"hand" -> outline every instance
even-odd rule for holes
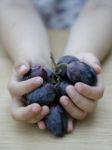
[[[46,106],[41,107],[40,105],[35,103],[30,105],[26,106],[25,105],[23,97],[23,95],[33,90],[38,87],[43,83],[43,79],[41,77],[37,77],[30,79],[26,81],[20,81],[20,78],[24,75],[29,71],[31,65],[30,65],[29,61],[21,59],[18,60],[13,70],[11,78],[9,82],[9,86],[8,86],[10,93],[12,97],[12,101],[11,110],[13,118],[17,120],[22,121],[29,123],[36,123],[41,120],[48,114],[49,110],[50,109]]]
[[[42,119],[48,114],[49,110],[50,109],[46,106],[41,107],[40,105],[35,103],[27,106],[25,106],[23,96],[25,94],[40,86],[43,82],[43,79],[41,77],[37,77],[30,79],[26,81],[20,81],[20,78],[24,75],[29,71],[31,65],[28,60],[23,59],[19,59],[15,64],[15,67],[13,68],[13,72],[8,86],[10,94],[11,94],[12,100],[11,110],[12,116],[15,120],[22,121],[29,123],[37,123],[38,127],[43,130],[43,129],[47,129],[46,128],[44,121]],[[70,132],[71,132],[73,128],[72,125],[72,119],[70,118],[68,122],[68,127],[67,131]]]
[[[92,54],[88,53],[89,54],[81,54],[77,56],[80,60],[86,63],[94,68],[97,74],[98,81],[96,86],[93,86],[93,87],[80,82],[77,83],[73,86],[71,85],[66,88],[66,89],[68,96],[63,96],[60,98],[60,102],[65,109],[71,116],[71,117],[76,119],[81,120],[85,118],[89,112],[93,112],[96,107],[97,102],[103,95],[104,89],[102,81],[101,73],[101,69],[100,64],[97,58]]]

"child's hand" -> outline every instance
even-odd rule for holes
[[[84,62],[85,62],[91,66],[96,70],[98,80],[97,85],[93,87],[91,86],[89,86],[83,83],[76,83],[73,87],[72,85],[68,86],[66,90],[69,97],[65,96],[63,96],[60,98],[60,102],[67,112],[74,118],[80,120],[84,119],[88,113],[94,111],[94,110],[96,107],[97,102],[103,95],[104,89],[101,76],[101,70],[98,59],[94,56],[91,54],[81,54],[77,57]]]
[[[50,109],[46,106],[41,107],[40,105],[35,103],[27,106],[24,105],[24,102],[23,95],[29,92],[38,87],[43,83],[43,79],[41,77],[37,77],[30,79],[26,81],[19,81],[21,77],[27,73],[29,71],[30,65],[29,65],[30,63],[20,60],[16,65],[13,70],[12,76],[9,82],[9,90],[12,97],[12,105],[11,110],[13,118],[17,120],[26,122],[31,123],[36,123],[41,120],[48,114],[49,110]]]
[[[38,87],[43,83],[43,79],[41,77],[37,77],[30,79],[26,81],[19,81],[21,77],[27,73],[29,71],[30,67],[30,63],[26,62],[28,61],[19,60],[16,64],[13,70],[13,72],[11,78],[9,82],[9,91],[11,95],[12,99],[12,104],[11,109],[12,115],[15,120],[22,121],[29,123],[37,123],[37,125],[41,130],[46,129],[45,122],[44,124],[43,118],[49,113],[49,109],[48,106],[43,106],[42,108],[39,104],[35,103],[27,106],[25,106],[23,96],[24,95],[29,92]],[[68,127],[67,131],[70,132],[73,130],[73,120],[71,117],[68,122]]]

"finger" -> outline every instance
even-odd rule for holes
[[[96,56],[91,55],[89,52],[88,54],[85,54],[86,56],[84,56],[84,54],[83,54],[83,57],[80,58],[82,62],[84,62],[94,68],[97,74],[99,74],[101,71],[100,61],[98,60],[98,58],[96,58]],[[88,56],[87,56],[88,55]]]
[[[87,63],[89,62],[84,62],[86,63],[92,67],[92,69],[93,67],[96,72],[96,74],[100,74],[101,73],[101,69],[100,65],[99,65],[95,63],[91,62]]]
[[[63,96],[60,98],[60,102],[64,108],[70,115],[72,117],[76,119],[80,120],[84,119],[87,113],[81,110],[75,106],[67,96]]]
[[[47,106],[42,106],[42,110],[41,110],[40,114],[38,114],[36,118],[37,118],[37,122],[38,122],[44,118],[49,112],[49,107]]]
[[[29,120],[29,123],[36,123],[43,119],[47,114],[48,114],[49,110],[48,106],[43,106],[42,108],[41,106],[41,111],[34,117],[30,119],[32,120]]]
[[[13,100],[12,107],[12,117],[16,120],[30,122],[31,119],[32,121],[32,118],[35,118],[41,110],[41,108],[39,104],[32,104],[25,107],[22,106],[20,102],[18,102],[15,100],[14,102]],[[33,121],[32,123],[34,123]]]
[[[36,88],[37,88],[43,83],[43,79],[40,77],[34,77],[36,78],[32,78],[28,80],[19,82],[18,81],[14,81],[14,80],[10,82],[8,87],[11,94],[14,95],[19,96],[23,96],[25,94],[30,92]]]
[[[83,83],[77,83],[75,84],[75,88],[79,93],[88,98],[90,98],[94,100],[98,100],[99,99],[103,96],[104,90],[104,89],[101,77],[100,76],[99,74],[98,76],[98,82],[96,86],[90,86]]]
[[[95,64],[91,66],[95,69],[95,70],[97,74],[100,74],[101,72],[101,67],[97,64]]]
[[[68,86],[66,90],[68,95],[72,101],[77,107],[86,112],[92,112],[96,107],[96,101],[93,101],[81,95],[75,90],[74,86]]]
[[[38,124],[39,129],[43,130],[47,129],[46,128],[44,121],[40,121],[36,124]]]
[[[20,65],[18,69],[16,69],[19,77],[20,77],[24,75],[29,71],[29,67],[28,67],[25,65],[21,65],[21,67]]]
[[[21,76],[25,74],[29,71],[31,64],[29,61],[24,58],[22,58],[18,59],[19,60],[15,63],[15,67],[14,67],[18,74],[19,75]]]
[[[70,133],[73,131],[73,119],[71,118],[69,118],[68,123],[67,132]]]

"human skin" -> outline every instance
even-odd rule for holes
[[[46,67],[51,68],[50,52],[50,48],[49,39],[45,28],[35,8],[30,0],[19,1],[17,0],[0,0],[0,32],[1,42],[5,50],[8,54],[12,61],[13,65],[13,70],[11,78],[9,81],[9,90],[12,97],[12,108],[11,106],[12,116],[17,120],[22,121],[30,123],[38,123],[39,128],[44,129],[45,127],[44,122],[40,121],[49,113],[49,108],[46,106],[41,107],[39,104],[32,104],[28,106],[24,106],[22,96],[27,93],[38,87],[43,83],[43,79],[39,77],[33,78],[29,80],[20,82],[20,77],[27,73],[30,68],[39,65]],[[81,83],[78,83],[74,86],[70,86],[66,88],[69,97],[64,96],[60,98],[60,102],[70,115],[71,117],[68,124],[68,131],[72,131],[73,127],[73,119],[81,120],[85,118],[88,113],[92,111],[96,108],[97,101],[102,97],[104,89],[101,74],[101,70],[100,63],[104,58],[108,52],[111,47],[112,39],[112,17],[111,12],[112,4],[110,5],[108,0],[107,1],[101,0],[90,0],[86,5],[83,10],[76,22],[71,28],[69,37],[64,54],[65,55],[72,55],[77,57],[81,60],[89,64],[96,70],[98,78],[98,83],[95,87],[91,87]]]

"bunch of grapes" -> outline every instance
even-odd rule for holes
[[[53,69],[43,68],[40,66],[35,67],[37,68],[31,68],[29,72],[24,76],[22,80],[27,80],[34,77],[38,76],[42,77],[44,81],[42,85],[38,88],[25,95],[24,96],[24,97],[26,100],[27,105],[29,105],[33,103],[37,103],[41,105],[41,106],[45,105],[49,106],[50,110],[49,114],[44,118],[45,124],[49,131],[54,135],[58,137],[60,137],[64,136],[67,130],[67,126],[68,120],[69,115],[68,114],[61,105],[60,106],[59,100],[61,96],[66,95],[67,97],[66,88],[69,85],[75,85],[75,83],[80,82],[82,82],[91,86],[95,86],[97,82],[97,79],[95,70],[91,67],[85,63],[80,61],[80,60],[75,57],[67,55],[60,58],[58,62],[56,64],[52,56],[52,61],[54,65]]]

